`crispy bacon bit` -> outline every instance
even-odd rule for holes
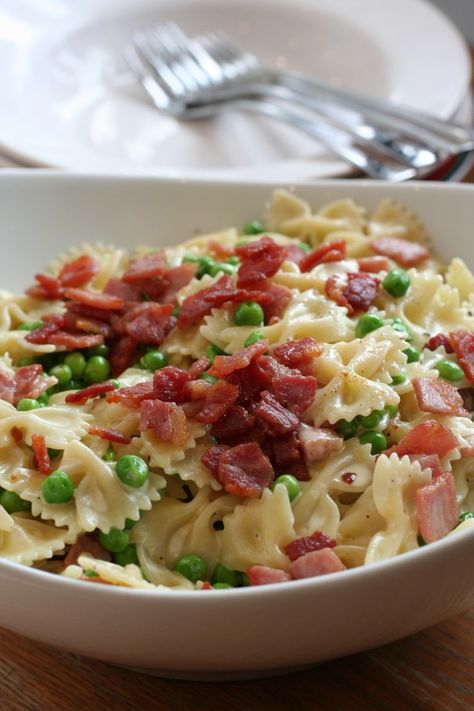
[[[45,322],[39,327],[30,332],[25,336],[25,340],[30,343],[37,344],[48,344],[50,336],[60,330],[64,324],[64,316],[56,316]]]
[[[201,463],[205,466],[211,471],[215,478],[217,479],[219,462],[221,457],[229,448],[228,446],[224,445],[218,445],[211,447],[205,452],[201,458]]]
[[[122,299],[125,302],[137,302],[141,301],[142,295],[142,290],[139,285],[133,284],[127,284],[120,279],[115,277],[114,277],[109,280],[104,289],[104,293],[115,296]]]
[[[23,435],[22,431],[17,427],[15,426],[11,428],[10,433],[13,439],[18,443],[22,440],[23,436]]]
[[[221,355],[216,355],[212,368],[209,369],[209,374],[219,378],[224,377],[238,370],[244,369],[250,364],[252,360],[258,357],[268,350],[269,346],[268,340],[262,339],[238,352],[231,356]]]
[[[352,315],[353,309],[347,301],[343,293],[348,281],[346,275],[334,274],[327,279],[325,283],[325,289],[326,295],[340,306],[345,307],[348,311],[349,315]]]
[[[128,335],[139,343],[147,343],[157,345],[161,344],[173,326],[175,321],[172,315],[173,305],[171,304],[162,305],[151,302],[140,305],[140,310],[134,319],[127,321],[125,328]]]
[[[424,347],[432,351],[436,350],[438,347],[443,346],[447,354],[448,353],[453,353],[454,349],[448,336],[442,333],[438,333],[430,338]]]
[[[357,259],[358,265],[361,272],[375,273],[379,273],[381,271],[390,271],[390,262],[386,257],[382,256],[372,256],[370,257],[365,257]]]
[[[323,349],[322,345],[317,343],[311,336],[306,338],[295,340],[290,340],[286,342],[272,347],[270,353],[275,358],[283,365],[290,368],[296,368],[305,374],[310,374],[311,368],[314,359],[322,353]]]
[[[45,439],[43,435],[34,434],[31,438],[35,465],[41,474],[45,475],[49,475],[52,471],[51,461],[49,455]]]
[[[474,383],[474,333],[463,329],[450,333],[449,336],[451,344],[456,354],[459,364],[463,369],[468,380]]]
[[[254,417],[243,407],[239,405],[233,405],[215,422],[210,431],[211,436],[215,437],[218,441],[223,440],[232,440],[243,435],[249,431],[253,425]]]
[[[101,395],[112,391],[116,389],[116,385],[111,381],[105,381],[105,382],[93,384],[82,389],[68,394],[65,398],[65,402],[76,404],[83,404],[89,400],[97,397]]]
[[[246,573],[250,584],[252,586],[271,584],[290,581],[290,576],[285,571],[267,566],[255,565],[248,568]]]
[[[319,264],[333,262],[343,260],[346,256],[346,244],[344,240],[340,240],[336,241],[330,242],[317,247],[309,253],[301,260],[299,265],[301,272],[305,272],[309,271]]]
[[[131,442],[131,438],[120,431],[109,427],[94,425],[89,430],[89,434],[92,435],[97,436],[107,441],[116,443],[121,444],[127,444]]]
[[[433,419],[429,419],[417,425],[412,429],[394,446],[383,453],[388,455],[394,452],[400,457],[406,454],[437,454],[441,459],[459,444],[457,439],[448,428]]]
[[[15,403],[16,389],[16,385],[14,377],[11,377],[0,371],[0,398],[11,404]]]
[[[42,366],[38,364],[32,364],[32,365],[21,367],[17,369],[14,375],[10,376],[4,373],[0,372],[0,398],[14,405],[24,398],[36,398],[51,386],[57,382],[56,377],[42,377]]]
[[[166,267],[166,256],[164,250],[150,253],[140,257],[131,260],[126,271],[122,277],[123,282],[131,284],[162,275]]]
[[[278,435],[283,435],[296,430],[299,426],[299,419],[289,410],[282,406],[274,396],[268,391],[261,392],[261,401],[255,409],[255,413],[269,424]]]
[[[26,294],[34,298],[56,300],[61,299],[63,295],[63,288],[58,278],[49,275],[41,274],[36,274],[35,278],[38,284],[26,290]]]
[[[298,417],[301,417],[314,400],[317,390],[317,380],[312,376],[306,376],[295,373],[296,374],[277,376],[272,383],[272,389],[278,401],[292,412]]]
[[[296,244],[291,244],[286,246],[287,253],[286,260],[295,263],[296,265],[300,265],[301,261],[307,256],[307,252]]]
[[[210,364],[210,360],[206,356],[202,356],[192,364],[190,368],[189,367],[188,372],[189,377],[193,380],[199,378],[199,376],[209,368]]]
[[[209,424],[215,424],[232,406],[237,398],[239,391],[237,386],[222,380],[220,380],[213,384],[208,383],[204,381],[193,381],[187,389],[193,402],[184,404],[184,409],[187,415],[194,418],[199,422]]]
[[[287,435],[273,439],[273,456],[276,464],[277,470],[281,470],[286,467],[300,462],[302,456],[296,432],[292,432]]]
[[[64,566],[74,565],[78,563],[78,558],[83,554],[88,554],[95,559],[111,562],[112,558],[111,554],[97,541],[92,538],[87,534],[81,534],[70,548],[64,560]]]
[[[252,442],[235,446],[223,453],[219,460],[217,478],[227,492],[242,497],[258,498],[266,487],[270,485],[274,477],[274,472],[270,461],[257,443]]]
[[[133,363],[136,349],[136,340],[128,336],[124,336],[115,340],[110,344],[109,361],[111,368],[112,375],[119,375]]]
[[[462,396],[454,386],[442,379],[431,377],[421,377],[419,378],[414,378],[412,382],[419,408],[423,412],[464,417],[469,417],[469,413],[465,410]]]
[[[109,311],[119,311],[125,306],[124,301],[119,297],[104,293],[105,292],[94,292],[78,288],[67,288],[64,292],[64,296],[72,301],[92,307]]]
[[[316,531],[309,536],[302,537],[294,540],[285,546],[284,550],[291,562],[310,552],[320,550],[324,548],[331,548],[336,546],[336,540],[319,531]]]
[[[208,249],[211,255],[217,258],[222,260],[226,259],[234,254],[234,250],[233,246],[228,245],[221,242],[213,239],[208,241]]]
[[[154,372],[153,382],[154,398],[168,402],[182,403],[185,398],[185,388],[190,379],[188,372],[174,366],[167,366]]]
[[[63,350],[69,351],[95,347],[104,343],[104,336],[99,333],[83,334],[85,333],[68,333],[64,331],[57,331],[50,335],[47,342]]]
[[[100,264],[88,255],[83,255],[65,264],[64,264],[58,275],[59,282],[65,287],[80,287],[88,282],[100,272]]]
[[[191,281],[198,271],[198,264],[186,263],[167,270],[165,274],[164,281],[166,285],[164,291],[160,296],[159,301],[164,304],[176,303],[176,296],[179,291]]]
[[[416,242],[412,242],[393,236],[384,236],[371,240],[371,247],[374,252],[392,259],[404,267],[410,267],[417,266],[429,258],[430,254],[428,249],[422,245]]]
[[[310,462],[326,458],[333,453],[338,452],[342,449],[344,442],[343,438],[338,436],[328,429],[314,427],[302,424],[298,432],[298,437],[306,459],[309,463]]]
[[[292,298],[291,290],[284,286],[268,282],[260,287],[263,292],[273,298],[273,302],[262,305],[264,311],[265,323],[270,324],[270,320],[273,324],[282,318],[287,307]]]
[[[432,477],[434,479],[443,473],[439,456],[436,454],[427,455],[423,454],[411,454],[408,455],[411,462],[418,462],[420,466],[422,471],[430,468]]]
[[[277,271],[287,256],[287,252],[286,248],[278,245],[269,236],[265,236],[258,240],[236,248],[235,252],[241,259],[241,264],[238,271],[237,287],[253,287],[268,278],[272,277]]]
[[[376,298],[380,281],[375,277],[370,274],[363,272],[351,273],[347,274],[348,281],[347,286],[343,289],[342,294],[344,298],[351,308],[353,313],[355,311],[366,311]]]
[[[107,394],[106,399],[108,403],[121,403],[127,407],[134,408],[139,408],[141,404],[144,400],[156,398],[153,382],[149,381],[145,381],[132,386],[121,388],[117,390],[113,390]]]
[[[458,507],[456,497],[456,489],[453,475],[449,472],[443,472],[430,483],[418,489],[416,493],[416,508],[418,517],[420,532],[426,543],[431,543],[444,537],[458,524]]]
[[[341,475],[341,480],[345,482],[346,484],[351,485],[356,480],[357,476],[355,473],[350,472],[346,472]]]
[[[146,400],[141,404],[140,423],[140,430],[144,431],[152,429],[157,439],[166,442],[172,442],[175,446],[180,447],[184,446],[188,437],[187,423],[185,414],[181,406],[177,405],[173,402],[166,402],[159,400]]]
[[[319,550],[312,551],[303,555],[289,565],[288,571],[293,579],[299,579],[317,576],[345,570],[345,566],[336,554],[330,548],[326,547]]]

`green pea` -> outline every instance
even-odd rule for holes
[[[56,449],[52,448],[48,448],[48,454],[50,458],[50,459],[54,459],[59,456],[63,453],[63,450]]]
[[[420,353],[415,347],[411,346],[410,347],[403,351],[403,352],[407,357],[407,363],[409,363],[418,362],[420,358]]]
[[[240,260],[238,256],[236,255],[231,255],[231,256],[225,259],[224,262],[235,266],[239,264],[240,262]]]
[[[186,254],[182,259],[182,263],[199,263],[199,261],[200,257],[198,255],[190,254]]]
[[[78,380],[72,379],[71,380],[60,388],[62,391],[77,390],[81,389],[84,385],[84,383]]]
[[[14,492],[3,490],[0,495],[0,505],[10,514],[31,510],[31,503],[27,501],[21,499],[19,495]]]
[[[393,329],[400,334],[401,337],[409,343],[413,340],[411,332],[408,326],[405,322],[400,319],[396,318],[397,319],[392,319],[391,324]]]
[[[211,575],[210,581],[212,585],[221,584],[225,584],[230,587],[237,587],[238,583],[238,576],[236,571],[231,570],[222,564],[221,563],[217,563]]]
[[[91,348],[86,350],[86,357],[89,358],[96,356],[100,356],[105,357],[109,354],[109,349],[107,345],[103,344]]]
[[[147,464],[142,458],[135,455],[124,455],[118,460],[115,471],[119,479],[126,485],[134,488],[138,488],[144,485],[148,477],[149,470]]]
[[[23,356],[18,360],[17,365],[18,367],[22,367],[34,364],[35,363],[35,359],[31,356]]]
[[[140,361],[141,365],[145,368],[153,372],[166,366],[168,361],[166,354],[165,354],[158,350],[151,350],[142,357]]]
[[[376,427],[384,416],[384,411],[374,411],[367,416],[359,416],[358,420],[361,426],[365,429],[370,430]]]
[[[282,474],[274,480],[272,487],[273,491],[277,485],[283,485],[287,490],[289,501],[292,502],[297,498],[301,491],[301,487],[299,482],[293,475],[287,474]]]
[[[375,314],[364,314],[358,319],[355,330],[355,334],[357,338],[362,338],[369,333],[383,326],[384,324],[383,320]]]
[[[216,354],[217,355],[225,355],[225,351],[221,348],[215,344],[211,343],[207,346],[206,351],[206,355],[212,365],[214,362]]]
[[[119,565],[124,566],[131,564],[139,565],[139,561],[137,553],[135,544],[128,544],[123,550],[117,553],[114,553],[114,563]]]
[[[201,379],[212,384],[214,384],[218,379],[214,376],[205,372],[200,375],[200,379]]]
[[[299,248],[305,252],[308,253],[312,251],[313,250],[312,246],[308,244],[305,242],[300,241],[298,244]]]
[[[44,407],[48,405],[49,401],[49,397],[47,392],[44,392],[36,398],[37,402],[39,403],[41,407]]]
[[[36,321],[28,323],[25,322],[21,324],[17,327],[17,330],[26,331],[31,331],[36,329],[43,325],[43,322],[40,320],[36,320]]]
[[[86,360],[83,354],[79,351],[75,351],[70,353],[65,357],[64,362],[70,369],[72,374],[72,378],[77,379],[81,378],[84,372],[86,365]]]
[[[398,412],[398,405],[386,405],[385,410],[389,415],[392,418],[396,416]]]
[[[180,314],[182,306],[181,308],[181,306],[177,304],[174,308],[172,312],[172,316],[173,316],[176,318],[178,318]]]
[[[241,571],[235,571],[237,572],[238,580],[238,587],[246,587],[250,586],[250,582],[246,573]]]
[[[263,233],[265,230],[263,225],[260,221],[256,220],[251,220],[244,225],[243,230],[243,234],[248,235],[255,235]]]
[[[128,518],[126,518],[125,521],[124,528],[125,530],[129,530],[133,528],[138,521]]]
[[[220,582],[213,584],[213,588],[217,590],[218,589],[232,589],[234,586],[231,585],[226,583],[218,583]]]
[[[426,544],[425,540],[424,539],[421,534],[420,532],[417,536],[417,540],[419,547],[425,546]]]
[[[62,363],[57,365],[50,369],[49,374],[52,376],[56,377],[60,386],[66,385],[71,381],[72,377],[72,372],[70,367],[66,363]]]
[[[196,276],[199,279],[206,274],[210,274],[211,270],[215,266],[215,261],[212,257],[208,256],[203,256],[198,259],[199,268]]]
[[[111,442],[109,444],[106,451],[102,457],[103,461],[110,462],[115,461],[116,457],[114,448]]]
[[[193,554],[185,554],[178,557],[175,563],[174,569],[190,581],[194,583],[200,580],[204,580],[206,576],[206,564],[201,556]]]
[[[265,337],[262,331],[257,330],[250,333],[246,340],[245,339],[244,346],[246,347],[250,346],[254,344],[258,341],[264,339]]]
[[[35,399],[27,398],[23,398],[18,402],[17,407],[17,411],[27,411],[40,408],[41,404]]]
[[[43,482],[41,489],[44,500],[49,504],[66,503],[72,500],[74,493],[74,485],[66,472],[60,470],[56,470],[51,473]]]
[[[367,431],[359,436],[359,440],[361,444],[371,444],[371,454],[375,456],[387,448],[387,442],[386,438],[383,433],[376,431]]]
[[[459,517],[459,523],[463,523],[465,521],[473,520],[474,522],[474,512],[463,512]],[[1,496],[0,498],[0,504],[1,502]]]
[[[105,357],[98,355],[90,357],[87,361],[84,373],[84,379],[88,384],[92,384],[102,382],[108,378],[110,371],[110,366],[108,361]]]
[[[338,421],[336,425],[336,429],[337,433],[341,435],[344,439],[348,439],[356,435],[358,428],[358,422],[357,417],[351,421],[344,420],[344,419]]]
[[[241,326],[259,326],[264,324],[264,312],[260,304],[254,301],[247,301],[239,304],[235,310],[233,318],[236,325]]]
[[[224,262],[216,262],[210,267],[209,272],[210,276],[215,276],[219,273],[223,273],[227,275],[233,275],[236,270],[234,265]]]
[[[111,528],[108,533],[100,532],[99,535],[99,542],[105,549],[113,553],[120,553],[129,545],[129,536],[126,531],[115,528]]]
[[[383,288],[393,297],[398,298],[405,295],[410,285],[410,278],[408,274],[404,269],[398,267],[388,272],[382,283]]]
[[[392,376],[392,379],[391,384],[395,386],[404,383],[406,380],[406,376],[402,374],[398,374],[400,375],[396,375]]]
[[[89,578],[94,577],[100,577],[98,573],[91,568],[87,568],[83,570],[83,574],[87,577]]]
[[[444,379],[451,381],[455,381],[460,380],[464,378],[464,371],[456,362],[448,360],[439,360],[435,365],[435,367],[438,371],[440,376]]]

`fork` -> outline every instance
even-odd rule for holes
[[[284,87],[276,87],[278,93],[271,93],[272,102],[267,101],[259,83],[255,87],[248,82],[249,77],[258,76],[259,69],[253,58],[229,53],[220,38],[206,37],[190,40],[174,25],[137,34],[133,46],[126,48],[127,61],[156,106],[180,118],[205,118],[229,106],[229,97],[234,105],[284,121],[318,139],[334,152],[372,177],[395,181],[406,180],[420,175],[427,166],[441,161],[440,155],[423,148],[417,150],[414,146],[392,143],[379,135],[371,138],[357,133],[352,127],[342,129],[319,115],[316,123],[314,114],[309,118],[274,102],[276,98],[293,100],[293,93]],[[229,77],[232,81],[231,91],[239,91],[230,98],[225,91]]]

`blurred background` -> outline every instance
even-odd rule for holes
[[[437,6],[448,15],[449,15],[470,43],[474,45],[474,0],[431,0],[432,3]]]

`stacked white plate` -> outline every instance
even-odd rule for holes
[[[77,170],[140,173],[187,178],[261,180],[279,183],[303,179],[351,175],[350,169],[315,141],[275,121],[232,111],[203,122],[182,123],[155,111],[126,67],[121,54],[135,30],[174,19],[190,35],[220,28],[270,66],[301,70],[328,83],[396,101],[443,118],[455,117],[460,123],[473,123],[470,89],[470,57],[465,41],[450,21],[426,0],[184,0],[69,0],[3,0],[0,15],[0,150],[22,163],[62,167]],[[459,179],[471,165],[469,156],[452,161],[436,173],[436,179]]]

